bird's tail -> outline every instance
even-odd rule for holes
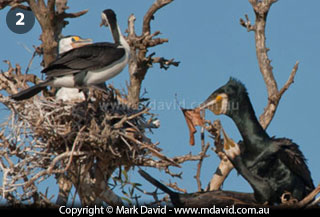
[[[140,169],[138,171],[140,175],[152,184],[160,189],[164,192],[170,195],[170,196],[175,193],[176,192],[174,192],[164,185],[155,179],[150,175],[144,171]]]
[[[45,81],[31,87],[21,91],[19,93],[11,95],[10,97],[15,100],[18,101],[24,100],[32,97],[40,92],[46,88],[46,87],[49,83],[49,81]]]

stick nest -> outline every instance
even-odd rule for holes
[[[118,90],[110,86],[106,94],[96,90],[91,90],[89,101],[65,101],[57,100],[53,97],[36,96],[27,100],[17,102],[4,95],[12,94],[27,87],[26,82],[36,83],[40,80],[31,74],[22,75],[19,65],[14,69],[8,61],[9,67],[8,71],[0,73],[0,90],[6,94],[0,96],[0,101],[10,110],[9,119],[0,127],[0,168],[3,172],[1,193],[3,197],[10,201],[10,198],[20,198],[22,201],[34,196],[37,190],[36,183],[46,179],[51,175],[64,173],[77,164],[86,163],[86,172],[91,172],[99,161],[99,165],[105,165],[104,172],[107,181],[116,168],[123,166],[127,168],[136,165],[153,166],[158,162],[165,166],[174,165],[174,162],[160,153],[160,149],[145,135],[152,128],[158,127],[154,114],[150,113],[148,108],[141,103],[138,108],[133,108],[128,105],[125,95],[120,94]],[[150,154],[157,156],[160,160],[155,162]],[[23,193],[18,193],[19,186],[23,188]]]

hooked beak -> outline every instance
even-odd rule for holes
[[[108,27],[109,25],[109,24],[106,18],[104,16],[106,15],[102,15],[101,24],[100,22],[100,27],[104,26]]]
[[[200,105],[200,110],[207,109],[211,110],[215,115],[226,114],[228,107],[228,98],[226,94],[221,94],[212,96],[210,96],[205,102]]]
[[[93,42],[93,40],[89,38],[88,39],[84,39],[80,38],[80,39],[72,43],[72,47],[74,48],[78,48],[83,46],[85,45],[92,44]]]
[[[216,104],[217,100],[216,99],[214,100],[210,100],[209,102],[205,102],[201,104],[199,108],[201,109],[199,110],[203,110],[206,109],[211,106]]]

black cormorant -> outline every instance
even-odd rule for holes
[[[249,183],[253,189],[256,200],[260,203],[279,203],[283,193],[290,192],[293,197],[300,200],[313,190],[314,186],[310,172],[305,162],[305,158],[299,148],[297,144],[293,143],[290,139],[270,137],[260,124],[257,119],[246,89],[244,85],[234,78],[230,78],[230,80],[223,86],[219,88],[211,94],[205,102],[201,104],[200,108],[205,109],[207,108],[217,115],[224,114],[230,117],[235,123],[242,137],[243,141],[239,143],[239,146],[230,139],[224,132],[226,153],[236,169]]]
[[[128,63],[130,48],[128,44],[123,36],[117,23],[116,14],[110,9],[102,11],[102,20],[101,25],[109,26],[111,30],[115,43],[104,42],[91,44],[76,48],[64,53],[47,67],[41,71],[47,75],[46,80],[25,90],[11,96],[12,99],[17,100],[22,100],[27,99],[35,95],[48,86],[59,87],[69,87],[84,88],[92,86],[98,86],[108,80],[120,73]]]

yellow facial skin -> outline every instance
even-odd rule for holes
[[[215,100],[217,102],[211,107],[213,107],[212,110],[215,115],[220,115],[221,113],[222,103],[223,97],[220,95],[218,95]]]
[[[74,41],[79,41],[80,39],[80,37],[76,36],[73,37]]]
[[[228,107],[228,96],[224,93],[220,93],[222,94],[214,95],[210,96],[206,101],[206,104],[201,105],[200,108],[201,109],[208,109],[214,113],[216,115],[226,114]]]
[[[88,44],[92,44],[92,40],[90,39],[81,39],[81,38],[77,36],[73,36],[72,39],[71,47],[72,46],[74,48],[78,48]]]

